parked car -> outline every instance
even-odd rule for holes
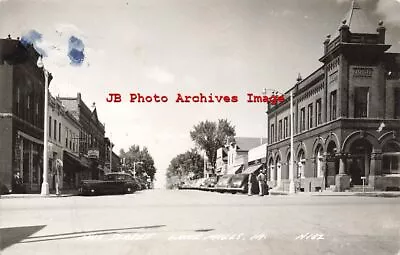
[[[135,177],[133,177],[134,183],[134,187],[135,191],[141,190],[143,188],[141,188],[142,186],[139,179]]]
[[[200,189],[204,184],[204,181],[207,179],[203,178],[199,178],[201,179],[195,179],[193,184],[192,187],[192,188],[196,189]]]
[[[206,190],[213,190],[213,189],[215,186],[218,180],[218,178],[216,177],[210,177],[206,179],[205,180],[202,184],[201,187],[201,189]]]
[[[250,174],[235,174],[232,178],[228,186],[228,190],[233,193],[239,192],[243,193],[247,193],[248,191],[248,183]],[[258,194],[259,192],[259,186],[256,178],[253,174],[251,179],[252,187],[252,194]]]
[[[233,174],[227,174],[229,175],[224,175],[220,177],[214,188],[215,190],[219,192],[223,192],[228,191],[228,188],[230,184],[231,180],[233,176]]]
[[[85,195],[113,194],[119,194],[132,193],[136,191],[137,183],[134,178],[130,175],[125,173],[112,173],[104,175],[104,180],[82,180],[79,189],[79,193]]]

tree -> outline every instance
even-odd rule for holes
[[[209,121],[201,122],[193,127],[193,130],[189,133],[192,139],[199,148],[205,151],[209,161],[215,170],[217,151],[219,148],[224,146],[227,142],[231,141],[236,134],[235,129],[227,119],[219,119],[218,123]]]
[[[137,176],[141,176],[145,175],[145,174],[151,178],[151,180],[154,180],[154,176],[156,172],[156,168],[154,166],[154,161],[147,148],[148,147],[142,147],[144,148],[140,149],[139,145],[132,145],[126,153],[122,148],[120,151],[120,159],[125,158],[125,165],[126,165],[124,170],[129,170],[127,169],[133,170],[134,166],[134,162],[142,162],[141,164],[137,163],[135,163],[135,168]]]
[[[185,179],[191,175],[195,179],[203,177],[204,161],[203,157],[198,153],[196,149],[192,149],[186,152],[176,156],[176,157],[171,160],[170,164],[167,169],[167,183],[172,185],[181,180]]]

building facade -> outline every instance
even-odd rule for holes
[[[75,189],[79,184],[80,180],[88,176],[89,166],[82,163],[79,154],[79,142],[80,124],[76,118],[65,108],[60,100],[50,95],[49,97],[48,118],[48,138],[49,171],[51,175],[49,179],[49,186],[50,190],[55,189],[55,160],[60,158],[63,162],[63,168],[61,172],[60,181],[60,189]]]
[[[120,158],[116,153],[112,152],[112,172],[117,172],[121,171],[121,160]]]
[[[0,192],[8,192],[12,190],[12,183],[13,175],[18,172],[22,178],[24,189],[28,192],[39,192],[41,187],[43,158],[44,90],[45,90],[43,69],[37,67],[37,62],[39,55],[31,45],[24,46],[19,40],[5,39],[0,39],[0,46],[0,155]],[[51,82],[51,74],[49,79]]]
[[[80,125],[79,138],[79,153],[82,164],[88,166],[90,170],[87,176],[84,176],[85,179],[100,179],[104,176],[105,159],[106,149],[104,136],[105,132],[105,127],[99,120],[95,106],[92,111],[83,101],[80,93],[78,93],[76,97],[60,97],[58,98],[69,112],[77,119]]]
[[[268,179],[278,189],[289,190],[289,172],[293,171],[297,187],[303,191],[313,191],[330,188],[339,192],[364,183],[372,190],[387,190],[400,188],[400,54],[386,52],[390,47],[385,41],[386,30],[382,21],[370,26],[363,9],[354,1],[349,11],[333,38],[329,36],[325,39],[323,56],[319,60],[324,64],[305,79],[299,79],[294,87],[287,93],[285,102],[269,107],[268,112],[269,145],[267,153]],[[294,94],[293,100],[294,108],[293,114],[294,122],[294,169],[290,169],[290,129],[291,121],[289,92]]]
[[[215,173],[217,176],[223,175],[227,173],[228,154],[228,148],[222,147],[217,150],[216,164],[216,168]]]
[[[92,111],[82,99],[81,93],[77,93],[77,97],[58,97],[65,107],[78,121],[81,127],[79,134],[79,154],[81,158],[81,162],[85,165],[89,166],[90,171],[88,172],[88,176],[83,176],[87,179],[100,179],[104,176],[105,156],[106,150],[104,137],[105,131],[104,125],[98,120],[97,113],[95,106]]]
[[[250,150],[263,144],[267,142],[265,138],[248,137],[235,137],[233,142],[226,146],[227,152],[227,159],[226,172],[222,174],[235,174],[240,173],[246,170],[249,164],[248,158],[249,154],[248,154]]]
[[[120,157],[113,152],[114,145],[110,139],[111,138],[106,137],[105,139],[104,137],[105,151],[105,163],[104,172],[107,173],[113,172],[117,172],[121,170],[120,163]]]

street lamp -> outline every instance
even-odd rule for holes
[[[139,164],[143,164],[143,162],[141,161],[137,161],[133,162],[133,174],[135,178],[136,176],[136,165]]]
[[[289,177],[290,182],[289,187],[289,193],[294,193],[296,192],[295,188],[294,179],[294,126],[293,105],[293,90],[291,90],[290,93],[290,145],[290,154]],[[269,145],[268,133],[269,125],[268,110],[266,111],[267,119],[267,158],[266,160],[268,161],[268,143]],[[264,88],[263,93],[265,95],[267,94],[267,90],[274,91],[272,92],[283,94],[278,91],[274,89],[268,89]],[[268,162],[267,163],[268,166]]]
[[[110,142],[110,172],[112,172],[112,158],[113,154],[112,149],[113,151],[114,144],[112,144],[111,140]]]
[[[203,177],[206,178],[207,178],[207,170],[206,163],[207,165],[206,156],[206,152],[204,149],[203,164]]]
[[[43,153],[43,180],[41,188],[41,195],[44,196],[48,196],[49,194],[48,173],[48,123],[48,96],[49,90],[48,92],[49,82],[49,73],[44,67],[43,61],[41,56],[39,56],[37,63],[38,67],[43,69],[44,76],[45,80],[45,88],[44,109],[44,132]]]

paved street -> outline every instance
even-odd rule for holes
[[[145,190],[134,194],[90,197],[28,198],[0,199],[0,243],[3,255],[20,254],[77,254],[248,254],[400,254],[400,198],[337,196],[319,196],[303,195],[263,197],[183,190]]]

